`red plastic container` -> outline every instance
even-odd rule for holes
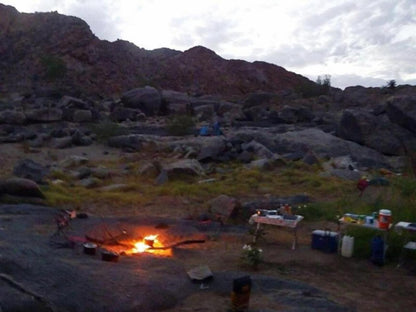
[[[389,229],[389,227],[392,221],[392,215],[391,211],[386,209],[383,209],[379,211],[379,220],[378,224],[380,229]]]

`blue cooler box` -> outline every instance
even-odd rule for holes
[[[312,249],[315,249],[330,253],[336,253],[338,249],[338,233],[324,230],[316,230],[312,232],[312,240],[311,245]]]

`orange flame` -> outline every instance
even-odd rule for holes
[[[150,252],[154,254],[167,255],[171,255],[171,251],[168,249],[164,250],[158,249],[160,250],[152,249],[150,248],[153,247],[163,247],[163,245],[159,242],[158,238],[157,240],[158,235],[149,235],[144,237],[142,241],[136,242],[133,247],[131,252],[134,253],[139,253]]]
[[[135,243],[132,251],[134,252],[132,253],[140,253],[144,252],[149,248],[151,247],[143,242],[138,242],[136,243]]]

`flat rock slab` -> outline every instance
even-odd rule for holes
[[[213,272],[214,277],[209,285],[209,289],[201,290],[199,284],[191,281],[182,262],[176,257],[174,251],[172,257],[165,257],[148,254],[142,254],[135,256],[122,256],[117,263],[102,261],[98,255],[92,256],[84,254],[80,248],[52,248],[49,244],[49,238],[56,228],[54,219],[58,210],[53,208],[29,205],[0,205],[0,311],[121,311],[160,311],[172,308],[189,296],[198,292],[205,291],[227,296],[231,291],[233,279],[248,274],[244,272]],[[351,311],[347,308],[340,306],[326,298],[324,293],[303,283],[282,280],[254,274],[252,292],[270,294],[271,299],[286,307],[288,311]],[[92,227],[107,223],[111,227],[121,225],[131,229],[136,228],[158,229],[172,240],[179,241],[185,238],[201,237],[201,232],[189,221],[172,220],[156,218],[101,218],[91,217],[86,219],[75,219],[71,221],[70,232],[79,235]]]

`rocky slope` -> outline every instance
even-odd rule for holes
[[[0,69],[2,73],[0,83],[8,89],[35,90],[39,92],[46,86],[71,90],[72,94],[85,94],[112,95],[139,86],[150,84],[165,89],[169,89],[196,94],[220,94],[224,96],[239,96],[259,90],[276,92],[285,89],[292,89],[301,84],[314,84],[306,78],[274,65],[261,62],[251,63],[239,60],[225,60],[208,49],[198,46],[183,52],[167,49],[160,49],[149,51],[137,47],[131,43],[120,40],[113,42],[99,40],[91,31],[88,25],[79,18],[61,15],[55,12],[30,14],[20,13],[13,7],[0,4]]]
[[[107,145],[129,152],[140,151],[150,144],[154,148],[189,160],[185,165],[195,165],[194,159],[203,163],[235,160],[254,166],[270,166],[278,160],[302,160],[310,165],[322,160],[330,162],[329,173],[355,180],[362,170],[384,167],[396,171],[404,171],[412,161],[416,169],[416,86],[398,86],[394,88],[377,88],[349,87],[344,90],[332,89],[325,95],[306,97],[300,90],[307,91],[312,81],[274,65],[260,62],[228,61],[203,47],[195,47],[185,52],[163,49],[147,51],[125,41],[109,42],[97,39],[83,20],[54,13],[21,14],[12,7],[0,5],[0,55],[1,88],[0,101],[0,143],[19,143],[28,151],[44,148],[63,149],[71,147],[92,145],[105,134]],[[185,129],[184,119],[177,126],[192,135],[177,138],[167,125],[168,121],[174,115],[184,115],[196,122],[195,128]],[[211,124],[218,120],[227,135],[214,137],[192,136],[202,124]],[[152,83],[158,87],[144,86]]]

